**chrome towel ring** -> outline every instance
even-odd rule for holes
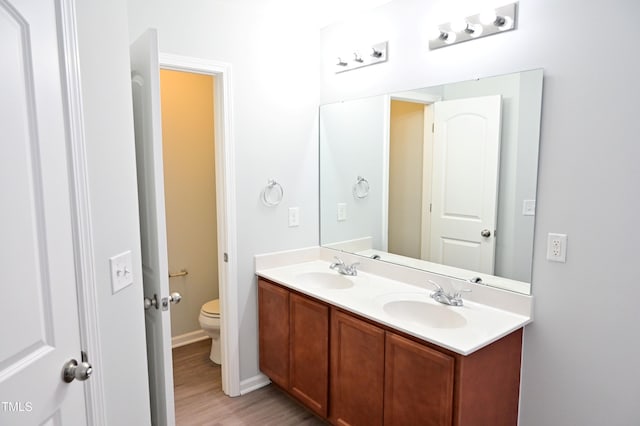
[[[263,190],[261,195],[261,199],[264,204],[269,207],[277,206],[282,200],[284,193],[282,186],[274,179],[269,179],[267,185]]]
[[[357,176],[356,182],[353,186],[353,192],[354,198],[359,199],[364,199],[369,195],[370,187],[369,183],[367,179],[361,176]]]

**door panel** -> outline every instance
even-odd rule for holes
[[[385,333],[383,329],[342,312],[335,310],[331,310],[331,372],[330,381],[331,391],[330,418],[333,424],[344,426],[352,426],[364,425],[371,426],[382,425],[383,415],[384,369]]]
[[[448,426],[452,424],[454,392],[454,374],[455,362],[454,358],[423,345],[392,333],[386,332],[386,340],[385,359],[384,424],[393,426],[414,425],[437,426]]]
[[[3,296],[0,300],[0,402],[0,424],[86,424],[84,391],[81,382],[63,383],[61,375],[63,364],[71,358],[80,359],[80,339],[78,319],[70,187],[67,158],[68,151],[62,77],[58,57],[58,27],[56,5],[52,2],[6,1],[0,2],[0,56],[6,59],[0,69],[0,129],[2,133],[0,163],[0,199],[4,200],[0,213],[0,262]]]
[[[497,199],[501,122],[501,95],[438,102],[435,104],[434,157],[431,233],[431,261],[490,274],[494,272],[495,236],[497,217]],[[483,230],[489,230],[490,236],[484,238],[481,234]]]
[[[290,353],[289,348],[290,344],[289,309],[289,291],[283,288],[259,279],[258,283],[259,325],[259,368],[265,374],[275,383],[285,389],[289,389],[289,359]]]
[[[131,46],[132,88],[140,219],[144,296],[149,299],[156,298],[157,305],[148,309],[145,316],[152,424],[157,425],[174,425],[175,419],[172,367],[170,311],[162,307],[162,299],[169,297],[168,268],[162,150],[158,50],[156,30],[147,30]]]
[[[315,412],[322,417],[327,417],[329,352],[329,311],[328,306],[308,298],[292,293],[289,298],[290,302],[290,376],[289,388],[291,393],[302,401]]]

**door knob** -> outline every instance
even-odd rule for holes
[[[487,238],[491,236],[491,231],[488,229],[483,229],[480,234],[481,234],[482,237]]]
[[[179,292],[175,292],[170,294],[169,299],[170,302],[176,304],[180,302],[182,298],[182,297]]]
[[[169,303],[173,303],[176,304],[180,302],[182,298],[182,296],[177,292],[172,292],[169,297],[162,298],[162,311],[164,311],[168,310],[169,304]]]
[[[158,305],[157,296],[155,293],[152,298],[145,297],[144,300],[144,309],[147,310],[152,306],[158,309]]]
[[[63,381],[70,384],[73,380],[77,380],[82,381],[87,380],[91,376],[92,372],[92,366],[89,362],[85,361],[78,363],[75,359],[71,359],[64,364],[63,369]]]

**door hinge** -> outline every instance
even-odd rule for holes
[[[430,203],[429,207],[429,211],[431,214],[432,210],[432,203]]]
[[[229,257],[228,258],[228,253],[224,252],[226,253],[223,253],[223,261],[226,263],[228,263]]]
[[[434,133],[435,129],[435,123],[432,123],[432,133]]]

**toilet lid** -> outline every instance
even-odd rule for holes
[[[202,308],[202,312],[209,315],[214,316],[218,316],[220,315],[219,304],[219,299],[214,299],[204,304]]]

